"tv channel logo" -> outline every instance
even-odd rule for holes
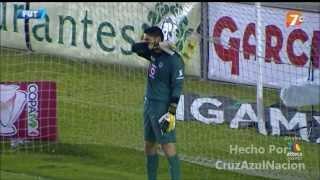
[[[301,25],[304,21],[304,17],[302,13],[303,12],[297,11],[289,10],[291,11],[287,11],[286,16],[286,27],[293,26],[299,26],[297,27],[301,26]]]
[[[301,145],[302,144],[300,144],[296,142],[289,142],[288,145],[288,151],[287,156],[289,160],[302,160],[303,156]]]
[[[295,142],[294,143],[290,142],[289,141],[288,146],[289,152],[301,152],[301,148],[300,144],[299,144]]]
[[[17,18],[20,19],[43,19],[47,13],[46,14],[46,9],[44,8],[40,8],[37,10],[25,10],[19,9],[17,12]]]

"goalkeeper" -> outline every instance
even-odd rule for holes
[[[170,175],[172,180],[180,180],[180,164],[175,145],[176,141],[175,118],[176,109],[183,86],[184,72],[184,66],[183,61],[178,53],[168,53],[168,49],[165,51],[163,47],[168,42],[163,42],[164,37],[162,31],[159,27],[154,26],[146,29],[144,32],[143,41],[132,44],[132,51],[138,55],[150,61],[147,76],[147,82],[144,105],[144,133],[145,147],[147,174],[149,180],[155,180],[157,176],[157,171],[159,158],[157,152],[157,144],[160,144],[168,160]]]

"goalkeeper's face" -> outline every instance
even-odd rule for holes
[[[154,37],[147,34],[144,34],[143,39],[143,41],[148,43],[148,48],[151,50],[158,50],[159,48],[160,37]]]

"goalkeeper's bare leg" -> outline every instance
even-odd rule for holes
[[[180,180],[180,161],[178,156],[176,152],[176,150],[175,143],[165,143],[167,144],[162,144],[161,146],[168,160],[169,164],[169,169],[171,177],[172,180]]]
[[[157,178],[157,172],[159,161],[159,159],[157,151],[157,143],[149,141],[145,141],[145,145],[144,150],[145,148],[145,154],[147,158],[147,163],[146,161],[147,167],[147,172],[148,180],[156,180]]]
[[[157,143],[146,141],[145,142],[145,153],[147,157],[147,168],[148,180],[156,180],[157,178],[157,172],[159,160],[157,149]],[[180,164],[178,156],[176,152],[176,150],[175,143],[167,143],[161,145],[162,149],[164,152],[167,158],[169,163],[170,168],[169,166],[170,175],[172,180],[180,180]]]

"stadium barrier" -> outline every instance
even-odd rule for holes
[[[29,33],[31,46],[33,51],[48,54],[69,57],[96,62],[120,64],[136,67],[146,67],[147,63],[139,57],[132,55],[131,48],[131,44],[141,38],[144,28],[153,25],[159,25],[168,30],[165,36],[180,43],[176,47],[184,57],[186,68],[186,74],[200,77],[200,45],[196,35],[200,25],[200,3],[182,3],[169,5],[163,4],[156,6],[157,3],[145,3],[146,8],[142,8],[140,3],[104,3],[47,3],[35,2],[30,4],[30,9],[35,10],[41,8],[46,9],[47,13],[43,19],[29,19],[29,26],[30,30]],[[16,17],[18,9],[25,9],[25,3],[5,3],[2,8],[3,16],[2,29],[5,33],[5,38],[1,38],[1,44],[13,48],[26,49],[25,42],[24,21]],[[121,16],[118,16],[120,11]]]

